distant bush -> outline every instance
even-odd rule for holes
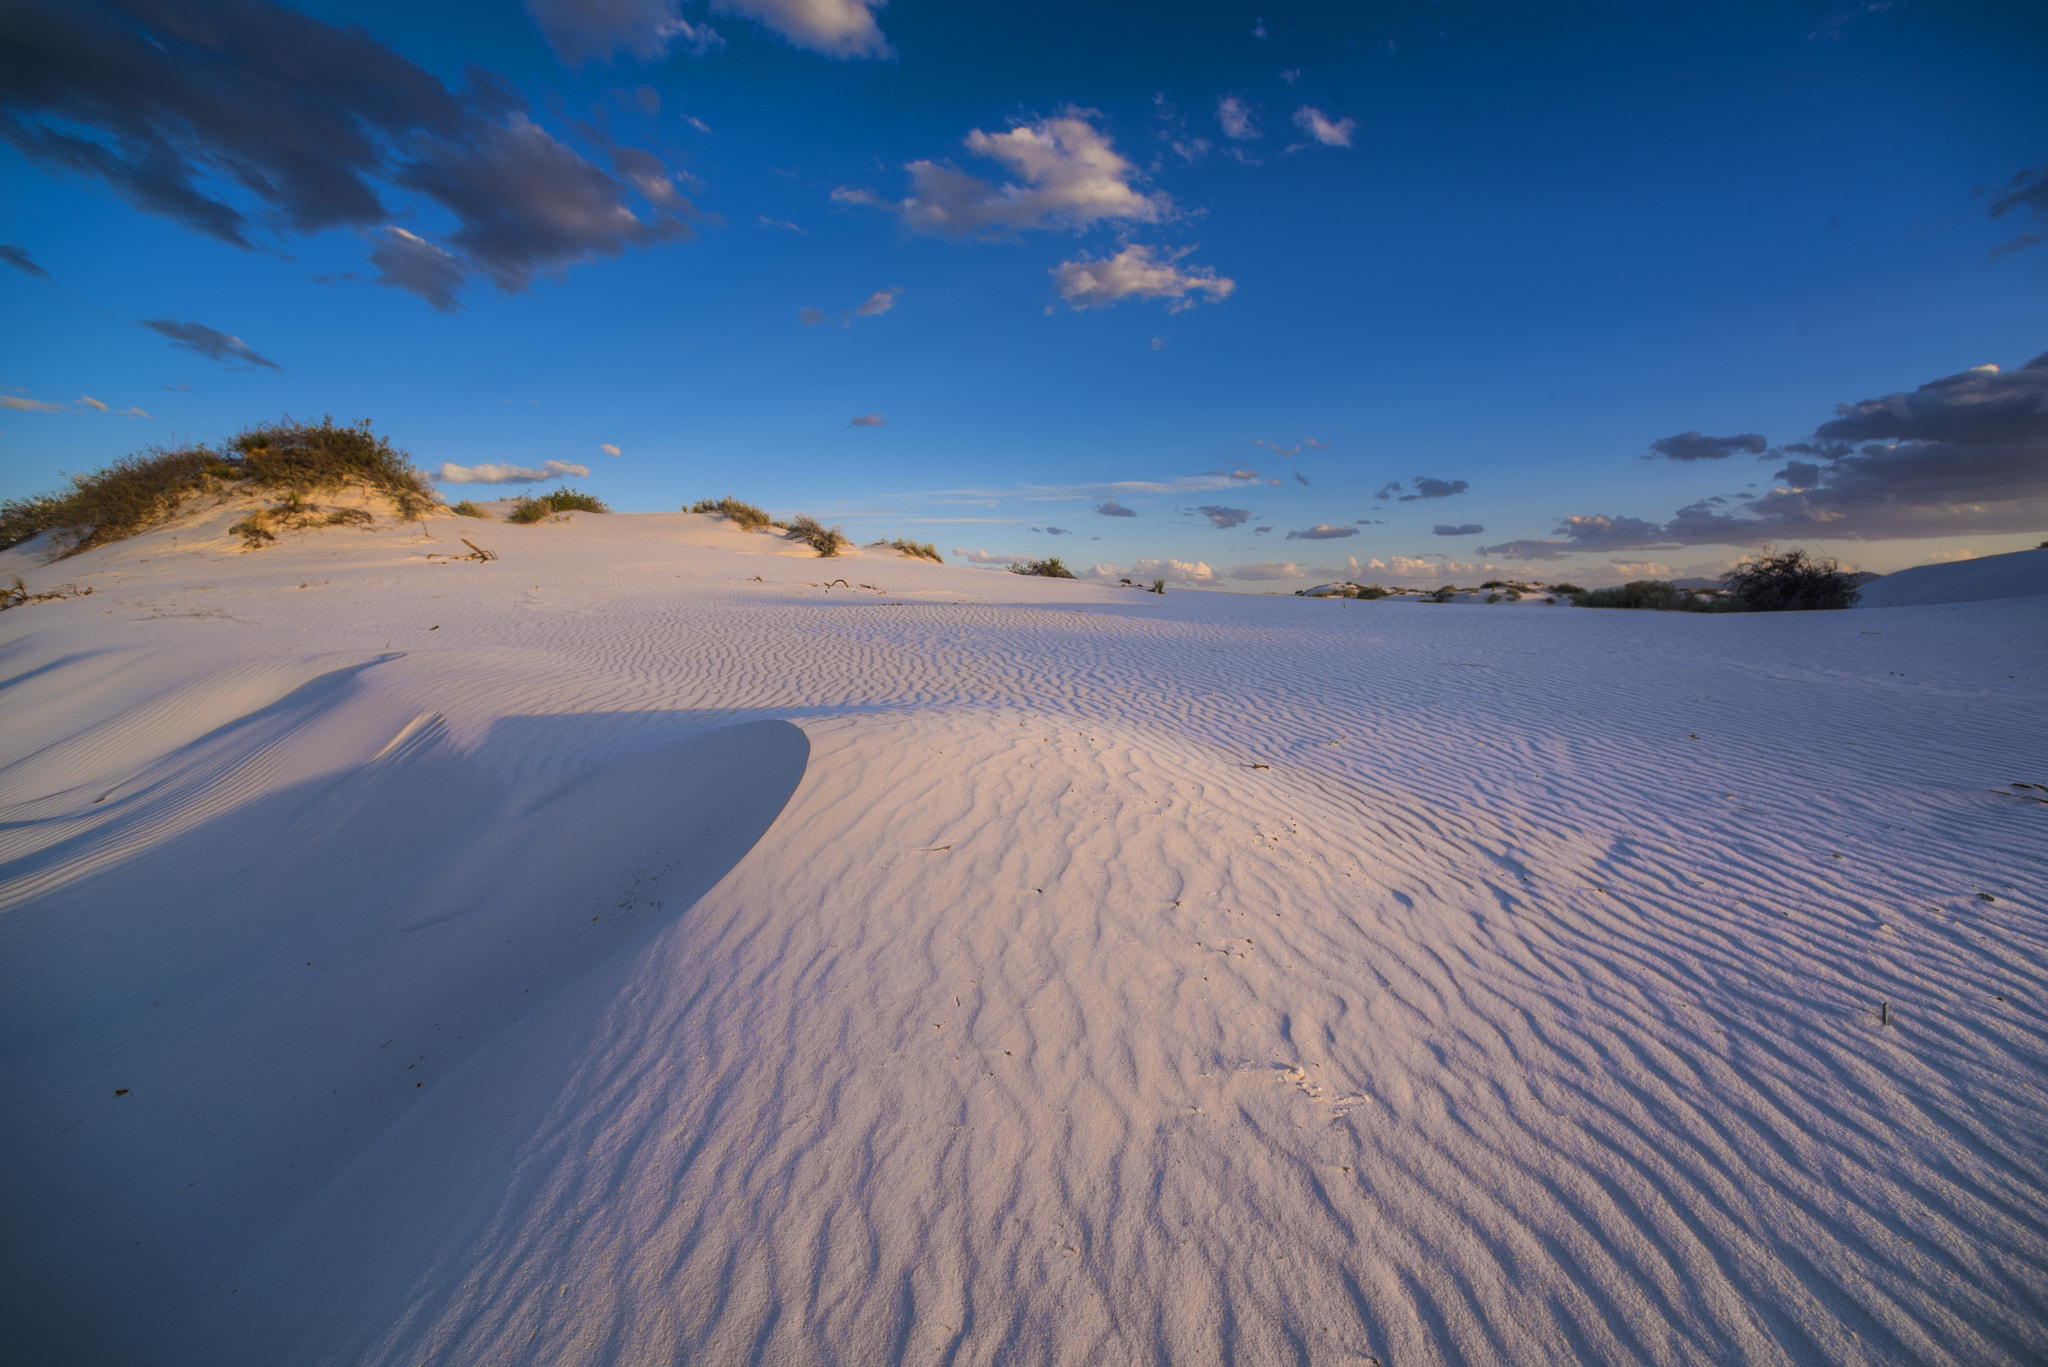
[[[1454,586],[1447,584],[1432,592],[1422,595],[1422,601],[1438,603],[1447,603],[1451,601],[1458,591]]]
[[[132,536],[175,515],[190,497],[206,493],[283,492],[291,502],[279,505],[272,523],[300,525],[306,515],[303,495],[358,486],[385,497],[402,517],[419,517],[437,501],[426,478],[388,439],[374,434],[368,420],[340,428],[328,417],[318,425],[285,419],[251,427],[218,448],[195,446],[173,450],[155,445],[86,475],[74,475],[70,490],[0,502],[0,550],[50,530],[71,534],[63,555],[72,555]]]
[[[1588,591],[1582,587],[1567,582],[1551,585],[1551,593],[1557,596],[1566,597],[1575,597]]]
[[[743,530],[754,530],[771,525],[771,520],[767,512],[755,505],[749,504],[728,496],[720,500],[701,499],[689,506],[688,511],[695,513],[717,515],[733,522]]]
[[[1836,560],[1811,558],[1800,548],[1776,554],[1768,546],[1759,554],[1744,561],[1721,577],[1726,594],[1744,610],[1759,611],[1848,609],[1861,597],[1850,575],[1841,571]]]
[[[1165,586],[1166,582],[1163,577],[1156,577],[1153,581],[1151,586],[1149,592],[1163,596],[1166,590]]]
[[[896,550],[907,555],[940,563],[944,563],[940,554],[932,543],[918,543],[899,537],[892,540],[879,540],[872,545]]]
[[[464,499],[452,505],[449,510],[456,515],[473,518],[487,519],[489,515],[476,503],[468,499]]]
[[[1055,556],[1042,559],[1023,562],[1009,567],[1009,572],[1020,575],[1070,579],[1076,578],[1060,557]]]
[[[1732,604],[1682,588],[1667,581],[1639,580],[1614,588],[1587,591],[1583,590],[1573,596],[1574,606],[1593,608],[1643,609],[1662,611],[1713,612],[1735,610]]]
[[[1479,587],[1484,590],[1499,589],[1508,587],[1508,581],[1493,580],[1483,582]]]
[[[597,513],[609,513],[610,509],[603,501],[592,495],[562,487],[536,496],[520,495],[506,520],[523,526],[540,522],[552,515],[581,511]]]
[[[801,541],[813,547],[822,559],[837,556],[841,550],[852,544],[838,525],[828,529],[807,514],[798,514],[790,520],[784,539]]]

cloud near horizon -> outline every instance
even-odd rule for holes
[[[124,4],[109,0],[14,5],[7,26],[0,137],[31,163],[105,184],[133,207],[244,250],[262,250],[259,229],[309,235],[344,227],[370,234],[380,282],[410,291],[441,310],[456,307],[453,279],[487,278],[505,293],[523,292],[536,275],[555,274],[579,262],[690,235],[680,216],[691,211],[653,154],[614,146],[608,151],[621,182],[532,121],[526,103],[502,77],[472,67],[459,91],[354,25],[333,24],[265,0],[217,0],[179,5]],[[425,197],[457,220],[444,246],[394,227],[390,189]],[[630,186],[650,205],[644,216],[626,201]]]
[[[1739,501],[1739,512],[1724,511],[1724,499],[1703,499],[1679,509],[1667,523],[1598,514],[1566,517],[1549,539],[1526,539],[1478,549],[1483,554],[1549,561],[1577,552],[1692,545],[1752,546],[1796,538],[1858,540],[2037,531],[2048,524],[2048,352],[2013,370],[1987,364],[1882,397],[1837,405],[1836,418],[1815,428],[1814,439],[1767,450],[1763,458],[1784,463],[1776,477],[1787,482]]]
[[[256,367],[281,369],[277,363],[255,351],[239,338],[199,323],[170,319],[140,320],[139,325],[157,333],[177,347],[230,366],[237,362]]]
[[[1269,561],[1235,567],[1225,572],[1228,578],[1245,581],[1272,581],[1297,579],[1306,577],[1295,562],[1273,562]]]
[[[996,135],[975,128],[963,142],[971,153],[1003,164],[1016,179],[997,184],[935,161],[909,162],[910,192],[901,202],[889,202],[867,189],[843,186],[831,192],[833,202],[843,205],[865,205],[890,211],[915,232],[947,236],[1001,236],[1030,230],[1079,229],[1103,221],[1158,222],[1172,215],[1172,203],[1163,195],[1148,195],[1132,187],[1138,168],[1115,151],[1109,138],[1091,123],[1092,111],[1070,110],[1060,115],[1018,125]]]
[[[1213,303],[1230,297],[1236,284],[1207,266],[1184,271],[1175,264],[1193,248],[1159,258],[1151,247],[1133,244],[1106,260],[1079,259],[1061,263],[1051,270],[1057,295],[1076,311],[1110,306],[1127,298],[1169,299],[1168,313],[1179,313],[1195,306],[1204,292]]]
[[[434,476],[439,482],[455,484],[498,484],[531,483],[549,479],[570,477],[585,478],[592,472],[585,465],[549,459],[538,469],[507,464],[485,463],[469,467],[445,461]]]

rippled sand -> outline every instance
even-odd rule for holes
[[[2048,1353],[2047,788],[2048,685],[2048,598],[1757,618],[1132,592],[860,554],[825,563],[697,516],[591,517],[528,529],[437,519],[438,547],[386,528],[235,555],[205,519],[51,567],[10,552],[0,570],[97,591],[0,615],[0,1184],[9,1339],[36,1363],[2039,1363]],[[462,533],[500,552],[493,564],[427,562]]]

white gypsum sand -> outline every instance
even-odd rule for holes
[[[2043,1142],[2048,804],[2048,786],[2048,598],[1832,613],[1718,616],[1136,592],[853,553],[832,561],[701,516],[586,516],[525,528],[465,519],[302,534],[242,555],[219,514],[47,566],[29,549],[0,555],[0,574],[96,590],[0,614],[0,1075],[8,1355],[32,1363],[2037,1363],[2048,1353],[2048,1147]],[[501,559],[435,564],[466,535]]]

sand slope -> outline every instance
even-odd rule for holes
[[[2040,716],[2048,599],[1758,618],[1586,612],[1497,613],[1093,588],[864,555],[827,563],[684,515],[486,529],[499,563],[429,564],[403,532],[325,533],[253,555],[224,555],[191,527],[34,572],[98,590],[0,616],[1,1083],[12,1101],[0,1172],[9,1337],[46,1362],[1833,1362],[2028,1363],[2048,1354],[2048,1149],[2041,1137],[2048,787]]]
[[[1949,563],[1920,566],[1881,577],[1863,586],[1858,607],[1905,607],[2031,596],[2048,595],[2048,549],[2036,549]]]

